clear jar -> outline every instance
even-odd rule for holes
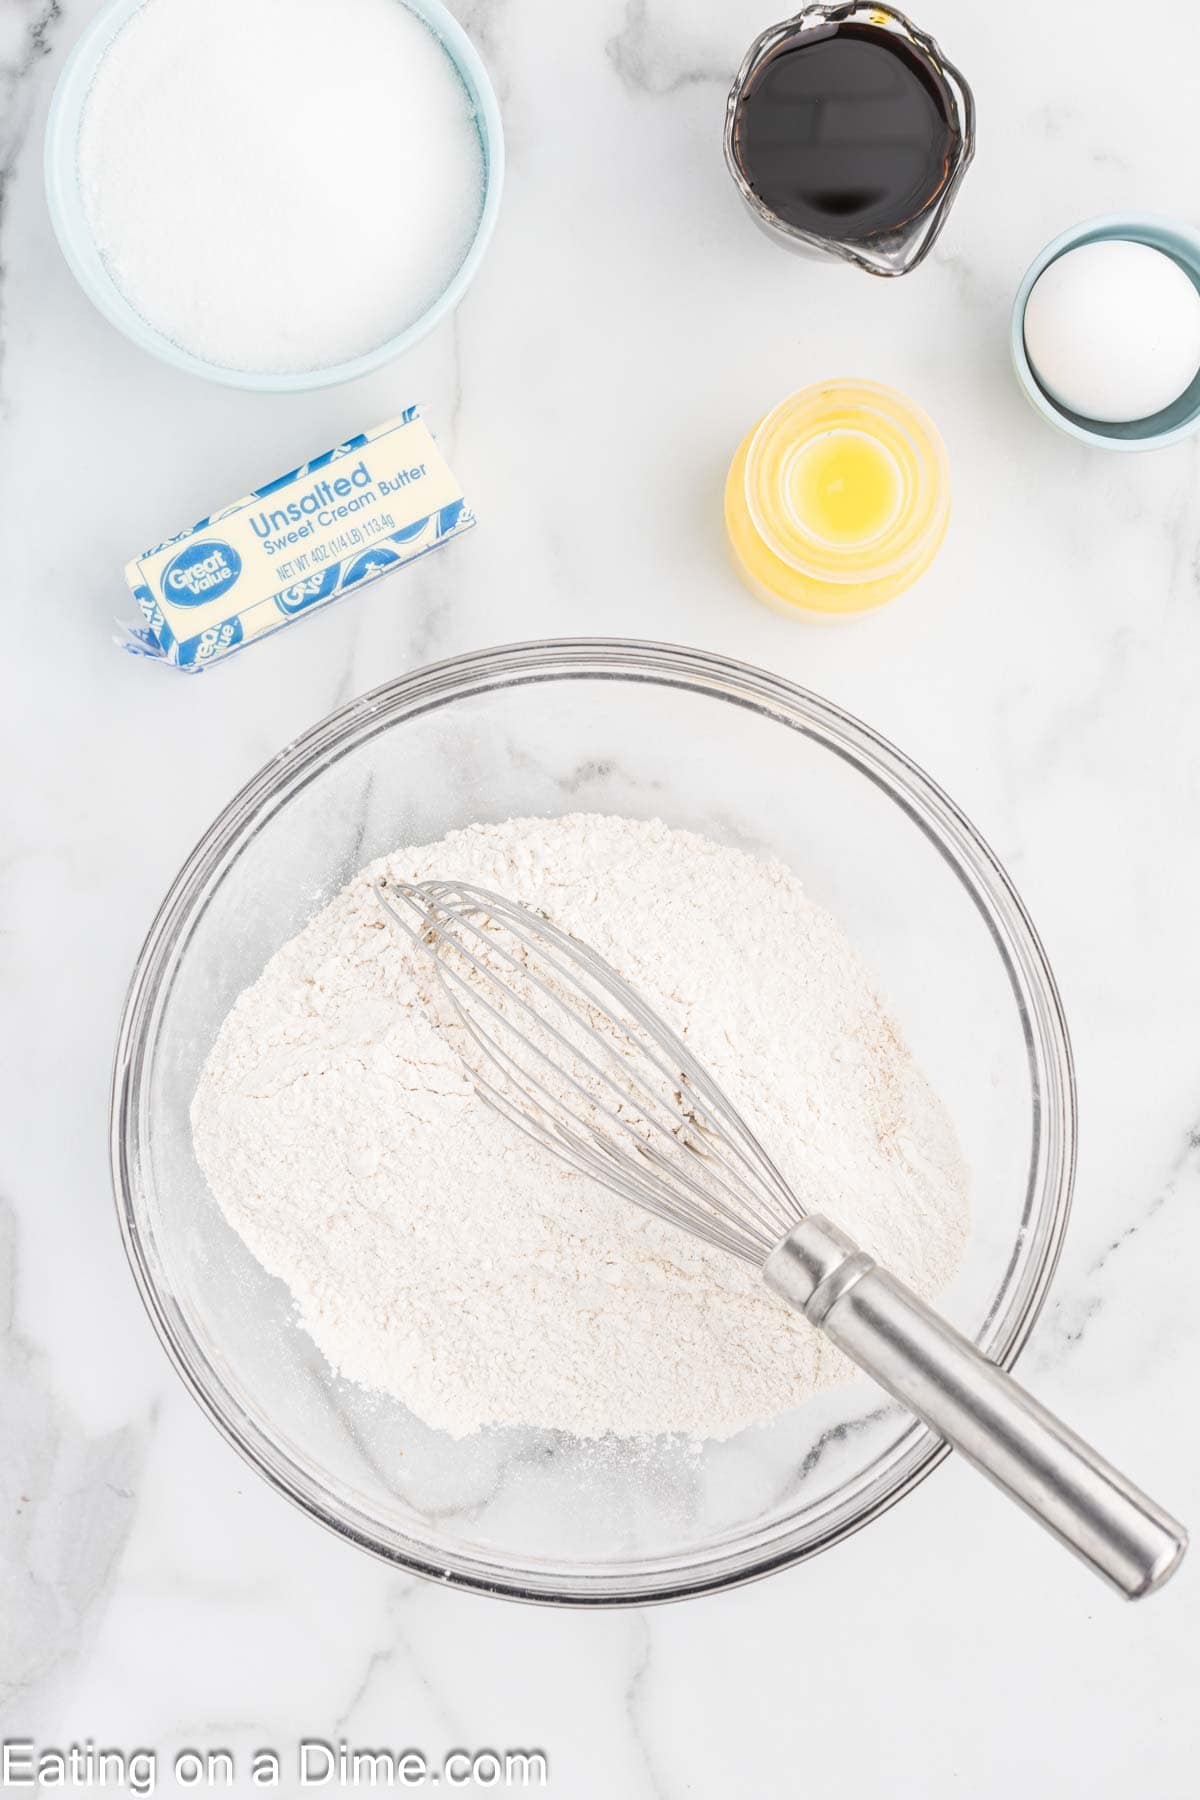
[[[945,535],[950,513],[949,469],[943,442],[929,417],[908,398],[879,383],[841,380],[803,388],[776,406],[744,440],[733,459],[725,489],[726,528],[740,575],[756,596],[779,610],[829,618],[865,612],[888,601],[912,585],[931,563]]]

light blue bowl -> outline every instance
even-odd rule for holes
[[[57,83],[47,123],[45,145],[45,184],[51,221],[66,260],[84,292],[106,318],[136,344],[175,367],[229,386],[258,391],[301,391],[331,386],[369,373],[395,359],[429,333],[457,305],[477,271],[494,228],[500,204],[504,167],[503,129],[497,100],[485,67],[469,38],[440,0],[402,0],[437,35],[452,60],[473,104],[484,158],[484,200],[474,240],[455,274],[436,302],[410,326],[375,349],[350,361],[294,373],[231,370],[193,355],[148,324],[120,291],[106,268],[88,223],[79,187],[78,138],[84,105],[98,66],[116,34],[146,0],[108,0],[74,46]]]
[[[1171,405],[1144,419],[1125,423],[1099,422],[1059,406],[1041,386],[1026,354],[1024,335],[1025,308],[1033,286],[1048,265],[1069,250],[1094,242],[1116,240],[1143,243],[1170,256],[1200,291],[1200,233],[1191,228],[1152,214],[1111,214],[1084,221],[1054,238],[1031,264],[1018,289],[1012,313],[1010,339],[1012,360],[1019,382],[1034,408],[1055,427],[1080,441],[1103,449],[1128,452],[1161,448],[1179,441],[1200,429],[1200,373]]]

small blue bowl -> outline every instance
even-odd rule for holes
[[[109,0],[91,21],[67,59],[55,89],[45,132],[45,185],[51,221],[66,261],[84,292],[104,316],[136,344],[175,367],[229,386],[263,392],[305,391],[334,385],[365,375],[392,361],[428,334],[457,305],[477,271],[493,231],[499,209],[504,173],[503,129],[498,103],[488,74],[470,39],[440,0],[402,0],[439,38],[454,64],[472,102],[484,158],[484,200],[474,239],[462,263],[434,304],[402,332],[356,359],[307,371],[284,373],[228,369],[193,355],[150,325],[134,308],[110,276],[88,224],[79,184],[78,139],[84,105],[99,65],[113,39],[146,0]]]
[[[1089,243],[1116,240],[1145,244],[1170,256],[1200,291],[1200,233],[1168,219],[1149,214],[1111,214],[1084,221],[1054,238],[1030,265],[1018,289],[1012,313],[1010,339],[1012,360],[1019,382],[1034,408],[1055,427],[1079,441],[1108,450],[1130,452],[1161,448],[1179,441],[1200,429],[1200,373],[1171,405],[1144,419],[1121,423],[1099,422],[1059,406],[1041,386],[1026,354],[1024,335],[1025,308],[1032,288],[1046,267],[1064,253]]]

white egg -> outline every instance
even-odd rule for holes
[[[1029,295],[1024,317],[1025,351],[1040,383],[1057,405],[1100,423],[1129,422],[1149,418],[1179,397],[1200,371],[1200,292],[1181,267],[1163,252],[1138,242],[1110,240],[1083,245],[1060,256],[1043,271]]]

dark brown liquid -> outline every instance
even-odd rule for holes
[[[864,24],[848,23],[811,30],[780,45],[754,75],[740,102],[734,129],[734,150],[746,182],[769,210],[788,224],[823,237],[850,241],[902,227],[934,199],[947,179],[955,145],[953,102],[938,70],[894,33]]]

